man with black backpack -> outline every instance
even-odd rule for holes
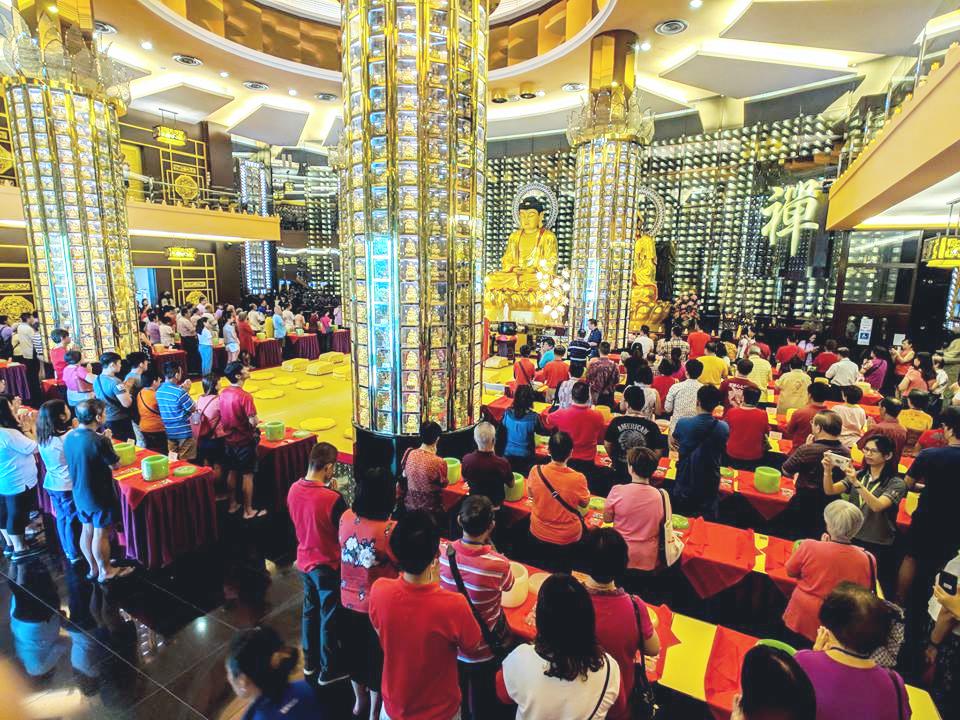
[[[442,542],[440,557],[440,581],[442,587],[463,594],[470,604],[478,623],[482,621],[489,632],[484,632],[484,642],[475,650],[462,650],[457,653],[461,691],[463,695],[463,720],[487,720],[503,716],[505,707],[496,700],[495,679],[505,653],[509,633],[502,607],[502,592],[512,589],[514,580],[508,559],[496,551],[489,541],[495,525],[493,504],[485,495],[474,495],[465,499],[458,515],[458,522],[463,531],[462,539],[448,544]]]
[[[96,376],[93,385],[95,397],[105,404],[106,427],[111,430],[113,438],[122,441],[128,441],[134,438],[134,433],[129,409],[133,403],[131,392],[132,381],[122,382],[118,376],[121,370],[121,356],[113,352],[104,352],[99,359],[102,367],[101,375]]]

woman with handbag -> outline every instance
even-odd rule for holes
[[[202,465],[212,467],[218,482],[223,475],[224,453],[225,449],[224,438],[225,434],[221,425],[219,401],[219,377],[214,374],[209,374],[202,379],[203,393],[197,400],[196,405],[197,423],[190,422],[196,435],[197,445],[197,462]]]
[[[596,616],[596,632],[599,643],[617,662],[621,671],[622,690],[617,702],[608,713],[609,720],[652,718],[655,714],[653,690],[646,678],[645,663],[635,663],[637,651],[641,651],[641,657],[659,655],[660,643],[645,603],[616,585],[616,579],[623,577],[627,567],[628,549],[624,539],[614,528],[601,528],[590,532],[585,540],[584,549],[587,577],[585,582]]]
[[[536,639],[533,645],[520,645],[507,656],[497,677],[497,693],[502,702],[518,705],[516,720],[556,720],[560,718],[575,718],[579,720],[605,720],[621,692],[621,673],[617,661],[602,649],[597,640],[595,614],[587,589],[570,575],[555,574],[545,580],[539,592],[536,609]]]

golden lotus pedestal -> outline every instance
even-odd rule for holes
[[[664,325],[671,312],[671,303],[659,300],[657,286],[653,285],[633,286],[631,294],[631,309],[629,323],[629,329],[635,332],[645,325],[653,332],[660,333],[664,332]]]
[[[537,291],[494,289],[487,289],[484,294],[484,316],[492,323],[500,321],[510,321],[525,325],[533,325],[549,327],[553,327],[563,323],[563,319],[558,320],[544,312]]]

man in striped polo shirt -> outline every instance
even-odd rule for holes
[[[497,552],[489,542],[494,528],[494,509],[489,499],[481,494],[465,498],[458,516],[458,521],[463,531],[462,539],[452,543],[456,554],[456,561],[471,603],[496,637],[506,639],[509,634],[501,603],[501,593],[513,587],[514,580],[508,559]],[[467,712],[462,720],[484,720],[502,717],[503,707],[496,699],[495,676],[501,664],[484,641],[475,652],[458,653],[462,691]],[[447,543],[443,542],[440,549],[440,579],[442,587],[458,592],[447,555]]]
[[[180,383],[182,371],[180,364],[168,361],[164,366],[165,381],[157,390],[155,394],[156,401],[164,426],[168,443],[168,451],[176,453],[179,459],[192,460],[197,456],[197,447],[189,420],[195,406],[189,394],[189,380],[182,387]]]

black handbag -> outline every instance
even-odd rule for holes
[[[639,650],[641,655],[641,662],[634,665],[634,684],[629,701],[631,717],[634,720],[652,720],[658,716],[660,708],[657,704],[655,691],[646,674],[645,657],[642,646],[643,636],[639,607],[631,596],[631,602],[634,612],[640,644]]]

